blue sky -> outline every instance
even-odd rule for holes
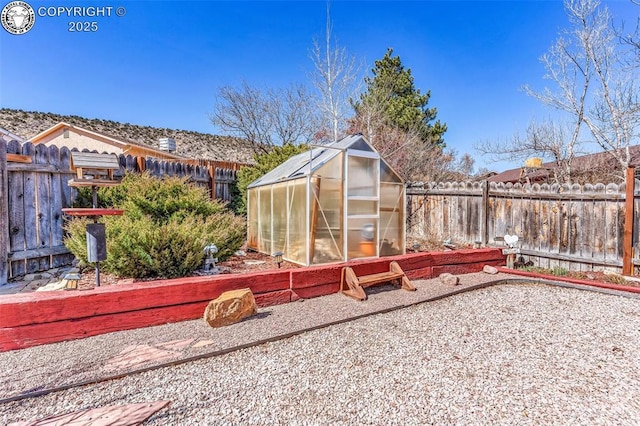
[[[36,16],[36,24],[27,34],[16,36],[0,30],[0,106],[5,107],[107,119],[141,125],[220,133],[209,121],[217,87],[238,85],[244,80],[255,86],[284,87],[293,82],[307,83],[312,65],[308,55],[314,37],[323,37],[326,6],[324,1],[251,2],[187,1],[93,1],[28,1],[34,8],[95,5],[113,8],[109,17]],[[549,113],[519,89],[526,82],[536,88],[544,87],[544,70],[538,59],[546,51],[567,22],[561,1],[332,1],[330,10],[338,43],[363,62],[368,71],[390,46],[413,73],[418,89],[432,91],[429,106],[438,107],[438,118],[449,126],[444,141],[459,153],[472,153],[478,166],[498,170],[518,165],[492,162],[474,152],[473,144],[483,140],[505,139],[524,129],[532,118],[544,119]],[[629,0],[604,2],[618,20],[635,21],[640,9]],[[70,21],[97,21],[98,29],[94,33],[68,32]],[[116,7],[127,9],[123,17],[114,16]]]

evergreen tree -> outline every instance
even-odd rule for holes
[[[365,77],[366,90],[360,97],[359,101],[354,104],[357,116],[363,117],[369,123],[373,120],[380,126],[390,126],[398,128],[406,132],[416,133],[425,144],[433,144],[442,148],[445,146],[443,136],[447,129],[446,124],[436,121],[437,109],[427,107],[430,96],[430,90],[423,94],[415,86],[411,70],[404,67],[399,56],[392,56],[393,51],[390,47],[382,59],[376,61],[372,73],[372,77]]]

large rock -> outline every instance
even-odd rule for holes
[[[484,273],[491,274],[496,274],[499,272],[498,269],[493,266],[489,265],[484,265],[483,270]]]
[[[255,299],[250,289],[242,289],[225,292],[217,298],[211,301],[207,306],[204,313],[204,320],[212,327],[220,327],[236,323],[247,317],[257,313],[257,308]]]
[[[439,277],[440,281],[446,285],[451,285],[449,286],[458,285],[459,283],[459,277],[453,275],[449,273],[443,273],[439,275]]]

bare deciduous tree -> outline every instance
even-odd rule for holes
[[[544,104],[561,113],[560,121],[539,124],[532,121],[524,138],[517,135],[506,143],[483,143],[475,147],[482,153],[498,154],[496,158],[514,160],[534,155],[553,159],[557,164],[556,179],[561,182],[571,182],[573,160],[583,144],[587,141],[587,133],[591,135],[590,140],[595,142],[615,159],[620,169],[625,169],[631,159],[629,147],[638,137],[637,131],[640,124],[637,71],[629,66],[627,61],[630,51],[613,30],[611,15],[606,7],[600,7],[599,0],[565,0],[564,4],[570,24],[569,30],[564,30],[549,51],[541,59],[546,71],[545,77],[554,84],[553,89],[548,87],[538,92],[526,84],[524,91]]]
[[[212,122],[224,131],[248,140],[253,144],[255,152],[268,152],[271,146],[277,144],[296,144],[309,142],[314,131],[314,111],[308,100],[309,96],[302,85],[293,85],[284,89],[269,89],[263,90],[249,85],[244,81],[240,87],[225,86],[218,89],[215,102],[214,112],[210,118]]]
[[[553,171],[553,179],[558,183],[570,183],[572,179],[572,163],[578,152],[578,139],[574,137],[576,129],[574,124],[565,123],[559,124],[549,119],[543,122],[531,121],[524,135],[518,133],[508,140],[504,141],[486,141],[475,145],[475,150],[484,155],[493,155],[494,161],[520,161],[532,157],[540,157],[555,162],[556,167]]]
[[[614,157],[623,170],[628,166],[631,158],[629,148],[638,138],[637,130],[640,125],[639,81],[637,71],[628,66],[626,59],[630,53],[625,44],[621,43],[611,26],[612,20],[607,8],[599,8],[598,0],[573,0],[565,3],[572,22],[577,28],[586,58],[591,65],[595,82],[593,104],[583,118],[597,144]]]
[[[350,129],[352,133],[361,132],[365,137],[388,163],[396,171],[406,180],[423,181],[437,181],[457,179],[462,175],[453,176],[451,172],[453,163],[455,159],[455,153],[446,151],[436,144],[425,144],[418,128],[402,129],[389,123],[380,104],[375,102],[365,102],[360,105],[357,116],[351,120]]]
[[[332,38],[332,26],[330,18],[330,6],[327,1],[327,13],[325,35],[323,46],[316,38],[313,42],[313,48],[308,54],[313,63],[314,69],[310,76],[310,80],[317,91],[317,99],[316,103],[321,115],[322,124],[328,134],[331,141],[337,141],[343,134],[346,122],[346,116],[351,110],[350,99],[354,97],[357,91],[356,83],[361,68],[354,57],[348,54],[345,48],[338,45]]]

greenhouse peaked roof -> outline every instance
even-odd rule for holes
[[[376,152],[374,148],[364,139],[362,135],[358,134],[345,137],[341,140],[322,147],[317,147],[310,150],[294,156],[290,158],[282,164],[253,182],[247,188],[251,188],[263,186],[298,177],[303,177],[316,170],[343,151],[355,146],[360,150],[366,149],[372,152]]]

